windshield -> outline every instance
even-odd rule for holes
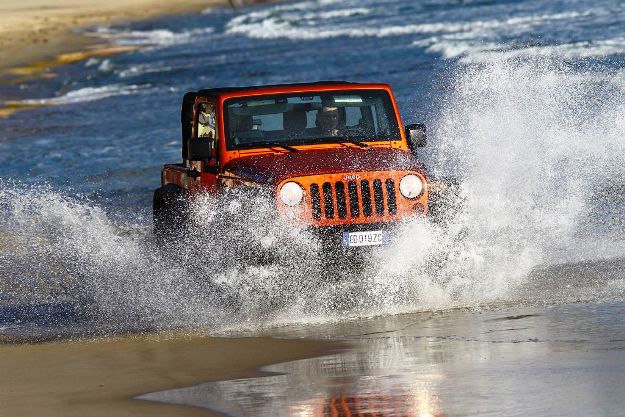
[[[224,107],[227,149],[239,149],[268,146],[307,144],[335,142],[360,142],[394,140],[400,140],[400,135],[394,111],[388,93],[380,90],[354,91],[349,90],[318,93],[300,93],[247,97],[227,100]]]

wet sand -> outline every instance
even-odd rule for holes
[[[29,345],[0,345],[0,367],[2,374],[0,381],[0,415],[5,416],[99,416],[200,416],[215,415],[204,409],[185,406],[167,405],[133,399],[143,393],[177,388],[215,380],[260,376],[259,367],[268,364],[305,358],[325,354],[335,345],[311,340],[279,340],[265,337],[257,338],[214,338],[178,335],[167,338],[163,336],[138,336],[81,342],[48,343]]]
[[[625,415],[625,337],[624,302],[573,304],[542,307],[493,306],[489,309],[462,309],[355,320],[325,325],[295,326],[272,331],[290,337],[312,336],[349,342],[351,348],[332,355],[273,365],[263,369],[280,374],[264,377],[213,382],[146,394],[139,399],[201,407],[237,417],[258,417],[403,416],[407,417],[558,416],[578,417],[593,416],[617,417]]]

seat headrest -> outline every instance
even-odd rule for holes
[[[284,113],[283,114],[283,124],[284,130],[297,133],[302,132],[306,128],[307,124],[307,120],[306,113],[302,111],[289,111]]]
[[[249,131],[253,129],[253,117],[250,115],[234,115],[232,118],[232,132],[242,132]]]

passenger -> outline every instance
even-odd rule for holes
[[[340,115],[338,107],[324,106],[319,110],[317,112],[315,122],[317,127],[312,133],[320,135],[323,137],[329,137],[338,136],[341,123],[340,122]]]

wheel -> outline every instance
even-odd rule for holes
[[[173,184],[168,184],[155,190],[153,197],[153,233],[156,238],[160,240],[168,240],[177,238],[182,236],[187,226],[189,211],[185,190]]]

